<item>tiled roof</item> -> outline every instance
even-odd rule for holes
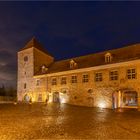
[[[52,56],[49,52],[48,54],[48,50],[47,52],[43,47],[43,45],[39,42],[37,40],[34,36],[25,46],[25,47],[20,50],[21,51],[26,49],[31,48],[33,47],[38,49],[38,50],[42,51],[47,54],[51,56]]]
[[[110,50],[98,53],[96,53],[88,55],[77,57],[65,60],[57,61],[50,65],[46,73],[55,73],[65,71],[71,70],[70,67],[70,60],[73,59],[77,64],[77,69],[84,68],[92,67],[102,65],[109,64],[105,62],[105,54],[109,52],[112,56],[113,57],[111,62],[110,63],[110,64],[115,63],[128,61],[133,60],[140,58],[140,44],[136,44],[134,45],[133,45],[117,49]],[[37,74],[37,75],[41,74],[41,71]]]

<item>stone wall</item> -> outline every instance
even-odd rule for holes
[[[140,63],[130,63],[130,64],[122,66],[123,65],[117,66],[114,68],[105,68],[101,70],[100,69],[95,71],[86,71],[82,73],[77,71],[77,73],[67,74],[65,71],[65,74],[57,76],[55,76],[57,79],[57,84],[56,86],[52,86],[51,83],[51,79],[53,76],[48,77],[48,89],[50,93],[52,93],[56,91],[61,93],[61,90],[64,89],[68,89],[67,98],[66,102],[72,104],[76,105],[89,106],[103,107],[112,108],[112,94],[118,90],[122,89],[126,89],[126,88],[135,90],[138,94],[138,102],[140,106],[140,87],[139,89],[140,81]],[[130,68],[136,68],[137,74],[137,78],[128,80],[127,77],[127,75],[126,70]],[[114,81],[110,81],[109,78],[109,71],[111,70],[118,70],[119,74],[119,79]],[[102,72],[103,74],[103,81],[101,82],[95,82],[94,79],[94,74],[97,72]],[[89,75],[89,82],[87,83],[82,83],[82,75],[88,73]],[[77,75],[78,79],[78,82],[74,84],[71,83],[71,76],[73,75]],[[61,85],[60,82],[62,76],[66,76],[67,78],[67,84],[65,85]],[[88,93],[88,90],[91,89],[94,91],[92,93]]]
[[[34,90],[34,84],[35,80],[33,78],[33,72],[34,68],[33,61],[33,48],[28,48],[30,49],[27,49],[23,51],[18,52],[18,72],[17,91],[18,101],[22,101],[25,95],[25,94],[29,93],[32,94]],[[28,57],[28,61],[26,62],[24,61],[24,57],[26,56]],[[26,82],[26,88],[25,90],[24,85]]]
[[[53,58],[50,56],[49,56],[35,48],[29,48],[22,51],[18,52],[18,77],[17,86],[18,84],[17,91],[18,101],[22,101],[24,100],[24,96],[27,95],[33,100],[31,101],[38,101],[39,96],[41,95],[42,97],[42,101],[44,101],[46,100],[46,96],[47,88],[46,79],[42,79],[40,80],[41,82],[39,86],[36,85],[38,79],[33,79],[34,73],[38,72],[40,67],[44,64],[46,64],[46,66],[53,62]],[[24,57],[26,56],[28,57],[28,61],[26,62],[24,61]],[[24,84],[26,83],[26,88],[24,88]]]
[[[140,82],[140,61],[135,62],[135,60],[132,64],[131,62],[126,64],[124,63],[116,64],[112,67],[108,65],[108,66],[105,65],[100,68],[95,70],[95,69],[86,70],[82,69],[82,73],[80,69],[75,70],[71,70],[71,73],[67,72],[60,73],[48,75],[34,77],[34,73],[38,72],[39,68],[44,64],[47,66],[53,62],[53,57],[49,56],[48,56],[44,53],[34,48],[29,48],[18,53],[18,90],[17,88],[18,94],[18,101],[22,101],[25,95],[27,94],[32,97],[32,101],[38,102],[38,101],[40,94],[42,97],[42,101],[44,101],[49,97],[55,92],[59,92],[60,94],[60,98],[63,102],[76,105],[95,107],[101,107],[112,108],[112,94],[118,90],[128,88],[137,91],[138,95],[138,102],[140,107],[140,86],[139,88]],[[126,73],[128,68],[134,68],[136,69],[137,77],[136,79],[130,79],[132,80],[127,79],[127,73]],[[118,80],[112,81],[110,81],[109,76],[109,71],[111,71],[112,70],[117,70],[119,74],[119,76]],[[95,73],[98,72],[102,72],[103,74],[103,81],[99,82],[95,82]],[[89,74],[89,82],[85,83],[82,82],[82,75],[84,74]],[[61,77],[66,75],[67,79],[67,84],[65,85],[61,85]],[[77,83],[71,83],[71,76],[73,75],[77,75]],[[57,85],[53,86],[51,84],[51,79],[54,77],[58,78],[57,79]],[[28,61],[24,63],[24,56],[28,56]],[[24,83],[28,84],[27,85],[26,89],[24,89]],[[39,81],[40,79],[40,84],[38,85],[36,84],[38,79]],[[65,93],[63,93],[63,89],[64,90],[68,91]]]

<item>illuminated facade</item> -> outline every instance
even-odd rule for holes
[[[110,108],[123,108],[128,107],[133,108],[140,106],[140,49],[140,44],[136,44],[118,49],[110,50],[99,53],[87,55],[70,59],[58,61],[54,61],[54,57],[51,56],[48,52],[44,50],[39,42],[34,38],[25,46],[25,47],[18,52],[18,77],[17,88],[18,101],[22,101],[43,102],[47,101],[50,102],[55,102],[66,103],[76,105],[93,107]]]

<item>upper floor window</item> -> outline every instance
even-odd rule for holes
[[[41,66],[42,73],[46,73],[48,69],[46,66],[47,65],[42,65],[42,68]]]
[[[96,82],[101,81],[103,80],[102,75],[102,73],[100,72],[96,73],[95,74],[95,80]]]
[[[25,90],[27,86],[25,82],[24,84],[24,88]]]
[[[127,72],[127,78],[130,79],[136,79],[136,69],[132,68],[130,69],[128,69]]]
[[[105,54],[105,61],[106,63],[110,63],[112,61],[112,57],[111,52],[110,54],[109,52]]]
[[[71,76],[71,83],[77,83],[77,77],[78,76],[75,75]]]
[[[62,77],[61,80],[61,84],[63,85],[67,83],[66,78],[67,77]]]
[[[36,80],[36,86],[39,86],[40,84],[40,80],[38,80],[40,79]]]
[[[71,60],[70,61],[70,68],[72,69],[77,68],[77,64],[73,59]]]
[[[118,71],[117,71],[113,70],[115,71],[110,71],[110,80],[118,80]]]
[[[82,82],[85,83],[89,81],[89,75],[88,74],[84,74],[83,77]]]
[[[56,78],[52,78],[52,85],[57,85],[57,79]]]
[[[25,56],[24,58],[24,62],[27,62],[28,60],[28,56]]]

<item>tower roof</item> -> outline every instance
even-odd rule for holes
[[[53,56],[49,53],[47,52],[49,51],[46,51],[41,43],[39,42],[38,41],[34,36],[25,46],[25,47],[20,50],[20,51],[30,48],[34,47],[35,48],[51,56]]]

